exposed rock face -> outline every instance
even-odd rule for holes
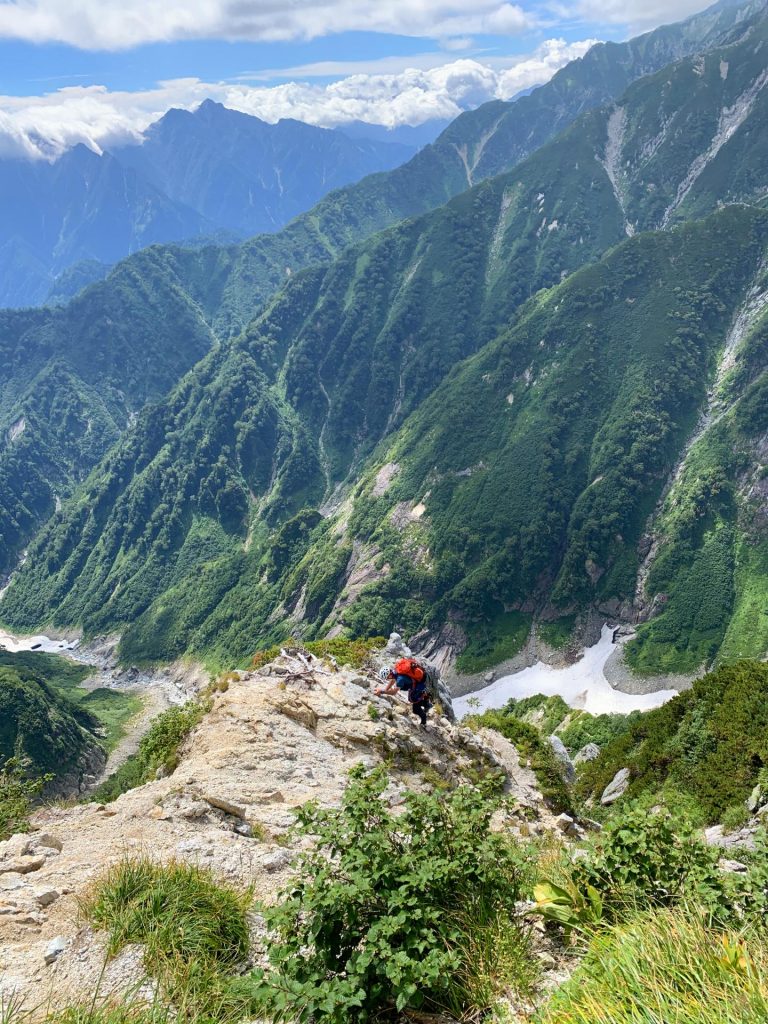
[[[549,743],[561,768],[564,777],[567,782],[572,783],[576,780],[576,770],[568,752],[562,740],[557,735],[552,735],[547,738]]]
[[[619,770],[603,792],[600,799],[602,804],[606,806],[614,803],[623,796],[629,786],[630,778],[630,772],[629,768],[624,768]]]
[[[600,747],[594,743],[588,743],[577,752],[573,759],[574,765],[592,761],[599,757],[600,753]]]
[[[259,672],[243,673],[222,693],[213,694],[213,708],[189,738],[176,772],[126,793],[113,803],[42,808],[34,817],[32,834],[15,836],[0,845],[0,995],[15,991],[35,1005],[62,1005],[98,988],[101,995],[118,994],[144,984],[140,951],[126,951],[104,967],[105,938],[82,923],[76,901],[108,866],[128,854],[149,854],[161,860],[177,859],[210,867],[216,875],[237,885],[254,885],[257,897],[268,900],[287,882],[294,854],[281,838],[294,821],[293,810],[311,798],[328,807],[339,803],[352,765],[390,764],[389,805],[403,804],[407,790],[423,788],[438,778],[452,785],[492,772],[499,773],[515,807],[506,825],[523,834],[561,831],[544,804],[532,772],[521,764],[515,748],[500,735],[458,727],[432,713],[426,733],[402,699],[373,696],[376,675],[337,669],[313,659],[286,657]]]

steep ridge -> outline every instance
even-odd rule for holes
[[[119,267],[108,284],[98,285],[60,311],[0,312],[0,351],[3,361],[0,416],[0,574],[4,577],[12,568],[32,533],[113,444],[145,403],[159,399],[214,343],[213,335],[197,304],[180,287],[173,259],[150,250],[135,261]]]
[[[286,843],[286,832],[295,822],[294,809],[311,799],[326,807],[338,806],[351,766],[388,764],[391,772],[387,797],[392,807],[402,802],[405,790],[424,790],[436,780],[449,786],[498,771],[514,804],[509,813],[509,827],[530,836],[561,832],[542,797],[532,772],[521,762],[513,745],[488,730],[478,735],[435,716],[425,734],[404,702],[372,695],[376,677],[314,661],[307,666],[287,656],[258,672],[239,673],[225,692],[214,692],[211,709],[187,740],[179,765],[169,776],[127,792],[112,803],[41,809],[33,818],[31,835],[18,835],[0,845],[0,997],[13,992],[40,1005],[61,1006],[98,991],[101,998],[133,991],[145,980],[140,958],[129,953],[105,962],[105,942],[78,918],[77,905],[97,876],[131,852],[151,851],[154,859],[206,865],[219,877],[244,888],[253,886],[260,899],[268,900],[287,882],[296,851]],[[53,968],[46,963],[46,951],[54,938],[61,940]],[[253,922],[255,945],[262,935],[257,921]]]

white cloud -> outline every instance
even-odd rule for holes
[[[347,31],[380,32],[445,40],[477,34],[516,34],[532,26],[534,20],[519,6],[506,0],[399,0],[215,0],[17,0],[1,0],[0,5],[0,37],[36,42],[60,42],[87,49],[119,50],[145,43],[190,39],[208,39],[280,41],[311,38]]]
[[[713,0],[579,0],[575,2],[550,4],[550,10],[559,17],[571,20],[575,18],[583,21],[604,24],[614,24],[623,26],[632,34],[679,21],[712,6]]]
[[[40,97],[0,96],[0,155],[12,153],[29,157],[51,158],[79,142],[98,151],[122,141],[138,138],[145,127],[172,107],[192,109],[207,97],[270,122],[289,117],[327,127],[336,127],[357,119],[390,127],[420,124],[435,118],[448,119],[491,99],[509,99],[521,90],[546,82],[559,67],[584,54],[595,41],[591,40],[568,44],[562,40],[548,40],[529,56],[483,61],[462,59],[432,67],[408,68],[392,73],[356,73],[327,84],[292,81],[273,86],[256,86],[246,82],[208,83],[192,78],[161,82],[155,89],[138,92],[111,92],[102,86],[71,86]]]

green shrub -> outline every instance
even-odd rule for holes
[[[625,799],[658,793],[665,787],[692,797],[700,808],[703,820],[707,824],[718,822],[729,808],[742,806],[756,782],[760,768],[768,764],[768,664],[745,660],[719,668],[695,681],[691,690],[683,692],[661,707],[640,715],[630,726],[627,732],[610,743],[596,760],[582,767],[577,790],[584,797],[597,797],[621,767],[630,767],[631,781]]]
[[[159,769],[169,774],[176,768],[182,744],[191,731],[200,721],[211,705],[205,700],[190,702],[181,707],[172,707],[159,715],[139,744],[138,750],[111,776],[102,783],[94,792],[91,799],[97,802],[110,802],[129,790],[154,779]]]
[[[403,814],[392,814],[382,797],[388,780],[383,768],[368,772],[360,767],[354,769],[340,809],[325,810],[310,804],[300,811],[298,833],[316,842],[299,860],[297,876],[277,906],[263,909],[271,935],[269,972],[255,972],[249,987],[259,1011],[275,1019],[335,1024],[386,1019],[407,1008],[451,1007],[454,1011],[483,1011],[502,986],[528,990],[532,978],[527,939],[514,917],[514,906],[523,889],[526,864],[518,848],[489,826],[496,804],[476,788],[462,787],[448,794],[409,794]]]
[[[249,947],[249,935],[246,915],[252,899],[250,891],[240,892],[217,883],[206,869],[179,863],[160,865],[146,858],[126,859],[112,867],[83,903],[82,909],[94,926],[108,931],[108,956],[114,956],[127,945],[137,943],[145,946],[144,965],[149,975],[157,979],[163,998],[174,1005],[177,1013],[192,1020],[221,1020],[230,1017],[238,1003],[229,993],[229,976],[245,961]]]
[[[33,804],[47,783],[53,779],[52,774],[30,778],[28,773],[31,766],[29,762],[18,758],[9,758],[0,762],[0,842],[15,833],[27,831],[29,817]]]
[[[729,900],[724,876],[717,868],[718,852],[709,848],[677,819],[662,809],[652,813],[642,806],[628,808],[613,818],[597,839],[588,857],[578,861],[573,867],[573,879],[578,888],[585,891],[590,885],[600,894],[606,914],[618,917],[639,907],[672,905],[685,898],[694,899],[708,907],[715,917],[729,913]]]
[[[579,969],[553,996],[548,1006],[537,1019],[540,1024],[763,1024],[768,1017],[768,944],[763,933],[712,930],[703,916],[676,909],[646,914],[595,936]]]
[[[489,710],[478,716],[471,716],[463,723],[471,728],[488,728],[496,730],[516,746],[522,757],[529,760],[544,798],[556,813],[574,813],[574,805],[570,790],[564,779],[560,765],[549,744],[535,727],[502,710]]]

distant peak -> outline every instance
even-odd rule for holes
[[[221,103],[208,98],[207,97],[200,105],[195,112],[199,115],[204,115],[209,116],[213,114],[219,114],[226,111],[227,108]]]

